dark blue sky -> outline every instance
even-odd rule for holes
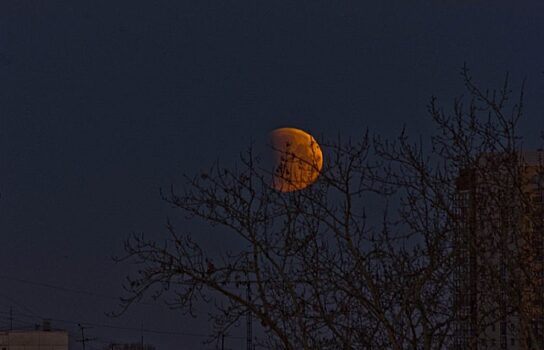
[[[205,315],[195,321],[160,306],[137,305],[119,319],[108,319],[103,313],[115,309],[115,300],[24,283],[14,278],[114,297],[121,294],[122,279],[131,266],[114,264],[110,257],[122,253],[122,240],[133,231],[161,239],[167,214],[175,216],[160,199],[158,188],[181,183],[181,173],[193,173],[219,159],[224,165],[232,164],[251,141],[260,141],[273,127],[292,126],[308,130],[317,137],[358,136],[366,129],[392,137],[406,124],[412,136],[428,135],[432,128],[425,106],[433,93],[449,106],[453,97],[464,92],[458,71],[465,61],[483,86],[498,87],[507,71],[515,88],[526,78],[526,114],[521,127],[530,147],[540,146],[539,133],[543,128],[544,94],[544,3],[537,1],[435,1],[209,1],[96,1],[16,0],[0,2],[0,264],[0,326],[6,326],[10,305],[21,325],[38,322],[38,316],[62,320],[133,327],[193,333],[207,333],[210,329]],[[146,334],[144,339],[163,349],[203,349],[200,337]],[[109,329],[97,326],[88,330],[88,336],[119,341],[139,340],[140,332]],[[75,323],[52,322],[58,326],[77,332]],[[230,338],[228,346],[239,350],[243,341]]]

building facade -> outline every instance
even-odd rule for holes
[[[14,330],[8,331],[0,332],[0,350],[68,350],[68,334],[66,331],[54,330],[47,331],[43,330],[35,330],[31,331],[25,330]]]
[[[454,303],[456,314],[454,348],[458,350],[496,349],[505,350],[527,350],[544,349],[544,219],[543,201],[544,189],[543,152],[525,153],[520,157],[513,155],[485,155],[475,167],[462,171],[458,179],[455,210],[457,231],[455,243],[456,261],[456,280]]]

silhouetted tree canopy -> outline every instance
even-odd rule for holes
[[[529,200],[526,180],[522,174],[526,168],[517,127],[522,114],[523,92],[514,98],[507,79],[499,90],[481,90],[473,80],[467,68],[461,72],[466,88],[464,97],[455,100],[451,109],[444,109],[434,96],[427,108],[436,130],[428,139],[411,138],[405,130],[393,141],[363,131],[360,139],[318,140],[323,149],[325,161],[319,180],[308,188],[290,193],[277,192],[270,185],[271,170],[250,149],[235,167],[214,167],[203,173],[187,177],[185,187],[164,192],[164,199],[183,214],[221,229],[219,240],[239,241],[237,250],[223,251],[220,256],[211,255],[196,237],[168,223],[168,235],[161,241],[148,240],[141,234],[126,240],[126,255],[120,258],[140,265],[140,271],[129,277],[126,287],[130,296],[122,301],[124,309],[146,294],[167,298],[173,308],[192,313],[197,302],[204,301],[215,305],[213,337],[223,335],[250,311],[259,326],[258,349],[450,349],[459,338],[462,325],[472,321],[477,339],[486,338],[486,328],[509,315],[520,313],[526,303],[522,285],[536,293],[543,281],[529,276],[535,269],[519,256],[536,253],[520,252],[529,242],[522,236],[529,226],[539,227],[539,207]],[[460,283],[469,276],[461,270],[467,249],[479,259],[481,268],[477,292],[482,305],[477,320],[463,319]],[[460,209],[459,196],[463,180],[478,197],[473,197],[471,209]],[[490,233],[471,240],[465,237],[468,216],[475,219],[469,222]],[[526,329],[527,336],[542,347],[542,329]],[[507,244],[497,236],[506,227],[519,238]],[[497,288],[502,288],[508,301],[506,309],[497,299]],[[496,264],[498,250],[505,264]],[[246,286],[251,286],[251,299],[247,297]],[[499,220],[510,221],[509,227]]]

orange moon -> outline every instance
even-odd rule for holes
[[[270,136],[273,154],[274,169],[273,174],[272,187],[277,190],[283,192],[291,192],[303,189],[312,184],[318,177],[321,171],[323,163],[323,157],[321,149],[315,139],[309,134],[299,129],[293,128],[281,128],[271,131]]]

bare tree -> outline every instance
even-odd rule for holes
[[[444,113],[434,97],[429,104],[429,112],[438,130],[428,143],[411,141],[405,132],[392,141],[364,134],[360,140],[322,141],[326,161],[318,181],[308,188],[288,193],[276,191],[270,185],[271,174],[249,150],[235,169],[216,167],[188,179],[181,192],[172,188],[163,199],[191,217],[221,228],[239,243],[236,251],[225,251],[219,256],[212,256],[197,239],[168,225],[168,235],[163,242],[148,240],[143,236],[132,236],[125,244],[126,255],[121,258],[139,264],[142,268],[125,284],[130,296],[123,300],[123,309],[149,292],[156,298],[168,293],[172,307],[192,314],[196,301],[214,302],[214,335],[217,339],[249,312],[258,321],[263,335],[258,337],[258,347],[274,349],[447,349],[459,343],[485,340],[487,329],[509,315],[520,314],[525,299],[535,291],[534,266],[524,266],[526,259],[520,259],[520,247],[528,248],[527,239],[520,239],[517,245],[504,244],[494,236],[473,232],[507,232],[505,224],[497,224],[497,212],[521,233],[521,222],[533,221],[538,215],[527,215],[534,208],[528,199],[516,127],[522,109],[521,98],[509,114],[505,115],[511,93],[506,85],[497,92],[483,92],[476,87],[466,68],[462,74],[470,98],[455,100],[452,114]],[[480,195],[470,197],[471,208],[464,210],[459,199],[466,189],[459,185],[468,173],[479,178],[470,182],[469,190]],[[493,293],[506,282],[511,283],[503,291],[512,303],[506,307]],[[483,316],[460,312],[476,300]],[[503,265],[515,276],[526,276],[524,282],[504,278]],[[522,203],[513,211],[505,201],[513,195]],[[462,270],[472,266],[466,259],[477,259],[478,274]],[[497,253],[501,248],[507,264],[496,264]],[[466,339],[460,330],[468,327],[476,333]],[[476,293],[468,300],[461,300],[467,291]],[[529,332],[536,345],[541,334]],[[516,283],[533,289],[521,293]],[[479,239],[462,239],[469,232]],[[477,282],[460,283],[477,277]]]
[[[457,229],[452,241],[455,270],[452,309],[456,317],[454,338],[457,349],[502,348],[513,345],[520,348],[544,349],[544,306],[543,302],[544,284],[543,276],[544,248],[542,240],[542,202],[543,188],[540,180],[544,171],[541,152],[522,150],[522,139],[516,128],[523,112],[523,86],[518,98],[512,102],[512,95],[507,76],[500,90],[483,90],[477,87],[465,66],[462,73],[470,97],[467,101],[459,100],[455,102],[453,114],[448,115],[438,108],[435,99],[431,102],[430,111],[441,132],[433,138],[433,148],[444,163],[453,166],[455,176],[454,189],[454,211],[449,219]],[[445,183],[453,184],[450,177]]]

